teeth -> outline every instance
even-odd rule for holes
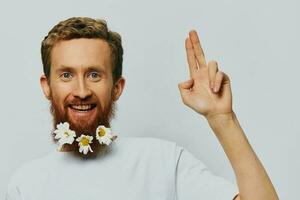
[[[92,105],[90,104],[86,105],[74,105],[70,106],[74,109],[79,110],[87,110],[91,109]]]

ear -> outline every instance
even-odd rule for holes
[[[45,96],[49,101],[50,98],[50,88],[47,77],[44,75],[43,74],[40,78],[40,82],[43,92]]]
[[[114,94],[113,99],[115,101],[117,101],[121,95],[123,90],[125,86],[125,79],[126,78],[122,77],[120,78],[119,78],[117,82],[114,85],[114,92],[113,90]]]

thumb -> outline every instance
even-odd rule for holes
[[[190,89],[193,85],[194,84],[194,80],[193,79],[189,79],[189,80],[178,84],[179,89],[182,90]]]

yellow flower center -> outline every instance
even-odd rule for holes
[[[67,137],[69,137],[70,136],[68,132],[64,132],[64,136]]]
[[[100,128],[99,132],[98,130],[98,135],[101,137],[105,135],[105,130],[102,128]]]
[[[81,145],[86,146],[90,145],[89,144],[89,139],[85,137],[83,137],[80,141]]]

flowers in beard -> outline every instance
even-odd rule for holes
[[[96,130],[96,138],[100,144],[110,145],[112,141],[116,139],[117,137],[117,135],[113,134],[111,128],[108,128],[102,125],[100,125]]]
[[[86,156],[89,152],[93,152],[91,143],[92,145],[94,138],[98,141],[100,145],[110,145],[117,137],[117,135],[113,134],[111,128],[108,128],[103,125],[99,125],[96,130],[95,135],[91,136],[93,134],[89,134],[87,135],[81,134],[81,137],[77,136],[76,132],[70,129],[71,125],[67,122],[63,122],[56,125],[56,130],[53,132],[55,136],[54,138],[58,140],[59,147],[58,150],[60,151],[64,151],[64,149],[62,148],[64,144],[73,144],[75,140],[77,142],[79,147],[78,151]],[[87,130],[83,132],[91,131],[92,130]]]
[[[94,152],[93,151],[90,145],[92,143],[93,137],[94,136],[85,135],[83,134],[78,138],[76,140],[78,143],[79,148],[79,152],[84,154],[85,156],[90,150],[90,152]]]
[[[58,129],[54,130],[55,137],[54,138],[58,140],[59,145],[59,149],[61,149],[64,144],[72,144],[74,141],[76,136],[75,131],[71,130],[68,122],[63,122],[65,123],[61,123],[57,124],[56,128]]]

